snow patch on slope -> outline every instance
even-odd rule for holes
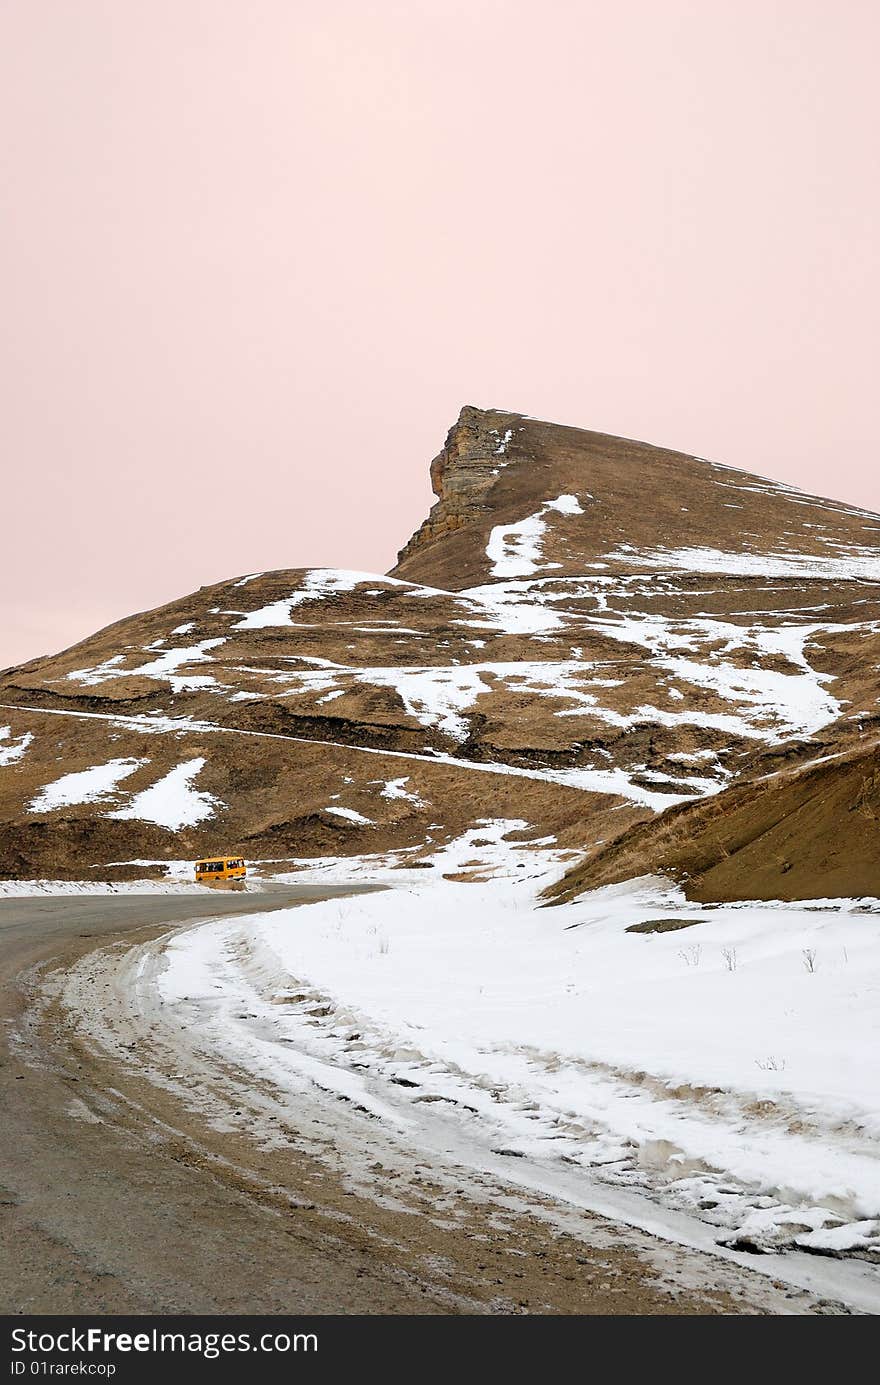
[[[136,795],[127,806],[107,815],[116,819],[145,821],[172,831],[197,824],[212,816],[217,808],[224,806],[215,796],[192,788],[192,782],[203,768],[206,762],[204,757],[198,757],[174,768],[149,788]]]
[[[323,811],[339,817],[356,825],[370,826],[374,825],[373,821],[353,809],[337,806],[328,806]]]
[[[12,736],[11,725],[0,726],[0,742],[9,741],[6,745],[0,744],[0,767],[8,766],[18,762],[22,759],[34,738],[32,732],[26,732],[17,737]]]
[[[281,627],[291,625],[291,610],[308,602],[317,601],[336,593],[348,592],[367,582],[378,588],[390,586],[407,587],[412,585],[401,580],[360,571],[339,569],[313,569],[306,572],[301,587],[289,596],[250,612],[235,624],[234,629],[257,629]],[[433,589],[421,588],[424,593],[434,595]]]
[[[122,758],[109,761],[82,771],[69,773],[45,785],[29,803],[28,811],[34,813],[53,811],[65,807],[101,802],[113,797],[118,784],[149,761],[142,759]]]
[[[543,538],[546,528],[545,514],[549,511],[571,516],[584,513],[577,496],[563,494],[553,500],[546,501],[540,510],[518,522],[493,527],[485,551],[492,564],[492,576],[500,578],[530,577],[537,570],[541,559]]]
[[[225,643],[225,639],[220,637],[202,641],[195,645],[165,650],[158,654],[156,658],[134,668],[124,669],[119,666],[126,656],[119,653],[95,667],[76,670],[66,674],[67,680],[94,687],[115,678],[140,676],[169,682],[174,692],[186,691],[214,684],[215,679],[208,675],[176,676],[175,671],[183,665],[205,661],[210,658],[208,651]]]
[[[381,797],[390,800],[406,801],[417,807],[423,806],[423,801],[418,795],[406,789],[410,776],[405,776],[397,779],[385,781],[384,786],[381,791]]]
[[[617,550],[605,555],[607,560],[670,570],[748,577],[779,578],[794,577],[803,578],[880,581],[880,550],[855,544],[840,557],[782,552],[766,553],[725,552],[717,549],[696,547],[691,548],[639,550],[628,545],[621,545]]]

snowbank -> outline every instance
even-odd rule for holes
[[[117,894],[195,894],[208,896],[214,892],[209,887],[177,879],[160,880],[144,879],[135,881],[115,882],[96,882],[45,880],[30,880],[0,881],[0,898],[29,898],[45,896],[73,896],[82,895],[99,896]]]
[[[717,1226],[717,1240],[766,1248],[796,1243],[819,1251],[824,1235],[837,1250],[880,1251],[880,1077],[867,1059],[880,1040],[880,903],[841,901],[812,906],[754,905],[699,909],[656,882],[608,888],[562,909],[538,909],[536,894],[557,867],[554,857],[502,840],[517,823],[485,823],[437,856],[433,871],[408,873],[406,888],[189,930],[170,943],[160,985],[167,1004],[205,997],[223,1050],[245,1065],[258,1047],[278,1084],[303,1052],[331,1067],[370,1073],[403,1100],[448,1101],[489,1143],[530,1160],[561,1160],[593,1169],[609,1182],[640,1189]],[[659,931],[627,931],[655,920],[664,920]],[[307,1002],[278,1005],[279,998],[305,995]]]

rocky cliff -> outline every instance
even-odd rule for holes
[[[426,550],[438,552],[438,543],[455,531],[477,522],[492,511],[489,495],[502,468],[512,460],[511,443],[522,422],[521,416],[493,410],[481,410],[471,406],[464,406],[455,425],[449,430],[443,449],[429,464],[433,492],[439,498],[427,518],[399,553],[395,574],[406,570],[407,559],[423,555]]]

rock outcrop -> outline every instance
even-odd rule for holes
[[[449,431],[443,448],[430,464],[431,487],[438,499],[424,522],[399,553],[395,574],[405,569],[407,559],[422,553],[454,531],[464,528],[492,510],[488,498],[503,465],[511,460],[509,450],[515,431],[522,422],[521,416],[504,412],[464,406],[457,421]]]

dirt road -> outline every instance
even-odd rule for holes
[[[219,1312],[388,1313],[508,1312],[681,1314],[823,1312],[834,1308],[733,1265],[708,1264],[700,1254],[579,1212],[566,1230],[538,1194],[525,1206],[521,1194],[455,1170],[414,1165],[406,1175],[377,1161],[370,1186],[351,1187],[333,1144],[342,1126],[330,1123],[318,1158],[314,1129],[300,1142],[294,1128],[270,1146],[191,1108],[174,1088],[138,1074],[137,1053],[124,1065],[94,1049],[58,1000],[57,978],[86,954],[129,946],[196,919],[277,908],[349,891],[344,887],[299,887],[257,894],[200,896],[130,895],[0,900],[0,1310],[9,1313]],[[301,1123],[321,1127],[319,1106],[305,1103]]]

